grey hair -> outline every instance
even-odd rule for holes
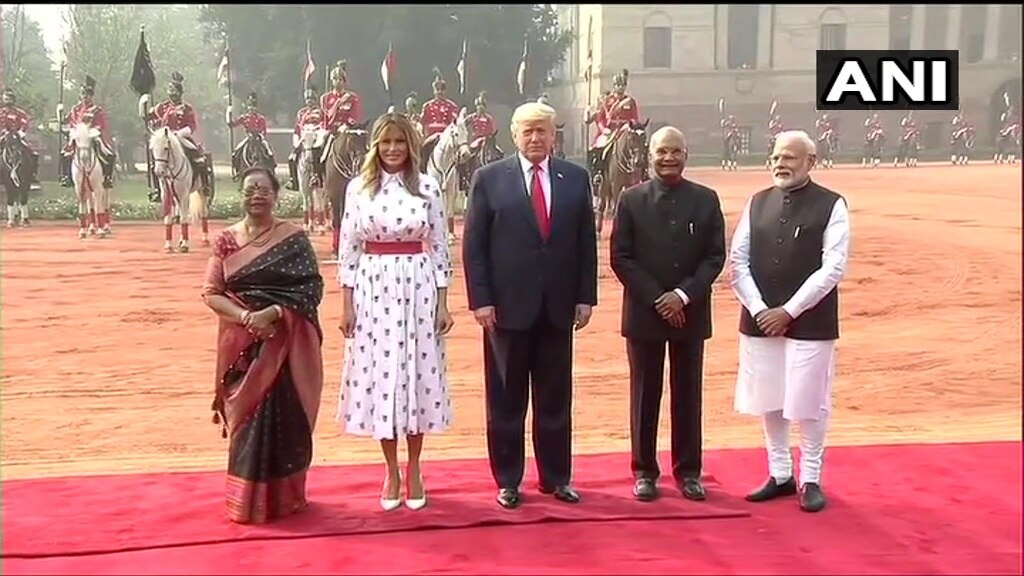
[[[511,129],[514,134],[519,124],[531,121],[548,121],[555,122],[556,116],[556,112],[554,108],[548,105],[537,102],[527,102],[515,108],[511,120]]]
[[[803,144],[808,155],[817,155],[817,148],[816,143],[804,130],[788,130],[779,133],[776,138],[776,146],[783,142],[793,141],[797,141]]]
[[[666,136],[671,135],[676,136],[683,142],[684,148],[686,144],[685,136],[682,131],[675,127],[670,125],[666,125],[658,129],[650,136],[649,147],[653,147],[656,143],[659,143]]]

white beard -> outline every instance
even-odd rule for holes
[[[792,175],[784,178],[773,175],[773,182],[775,186],[781,189],[786,190],[797,188],[807,180],[808,176],[806,175]]]

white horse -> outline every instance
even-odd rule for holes
[[[80,240],[94,235],[102,239],[111,233],[108,214],[109,202],[109,190],[104,187],[102,169],[94,146],[100,135],[100,130],[85,123],[79,122],[69,130],[69,139],[76,146],[71,165],[72,178],[79,206],[79,219],[80,227],[78,233]]]
[[[165,236],[164,250],[169,253],[175,251],[172,245],[173,233],[173,221],[175,216],[180,217],[180,237],[177,248],[183,253],[189,251],[189,223],[194,220],[201,220],[203,225],[203,244],[208,245],[207,211],[205,199],[199,191],[195,189],[195,175],[179,134],[164,126],[152,132],[149,143],[154,163],[153,170],[160,190]]]
[[[439,136],[436,144],[432,150],[426,164],[426,173],[434,177],[438,182],[445,201],[445,209],[448,217],[449,239],[449,244],[455,244],[454,222],[458,199],[459,178],[457,165],[463,155],[468,151],[469,139],[469,131],[466,125],[466,108],[462,107],[454,123],[450,124]]]
[[[304,214],[304,229],[308,232],[314,232],[320,235],[326,234],[326,223],[327,198],[323,182],[319,182],[317,186],[312,186],[312,179],[315,174],[314,160],[314,148],[321,148],[326,141],[327,133],[324,129],[309,124],[303,126],[299,142],[301,146],[296,162],[299,188],[303,198]]]

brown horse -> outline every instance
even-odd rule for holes
[[[345,193],[348,183],[358,175],[365,155],[368,149],[368,133],[366,129],[367,122],[336,133],[325,152],[324,165],[325,193],[331,205],[333,235],[332,254],[336,257],[338,253],[341,219],[344,211]]]
[[[594,177],[597,182],[596,190],[598,198],[596,213],[596,231],[600,236],[606,215],[613,218],[622,192],[626,189],[643,181],[647,167],[647,137],[646,130],[649,119],[640,124],[632,123],[621,128],[619,133],[610,144],[603,170],[599,177]]]

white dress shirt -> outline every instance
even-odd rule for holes
[[[839,200],[834,205],[823,235],[822,266],[809,276],[795,293],[782,307],[794,319],[815,306],[838,284],[845,274],[848,258],[850,238],[849,212],[845,201]],[[751,199],[747,203],[733,236],[730,254],[731,285],[740,302],[753,317],[768,308],[752,275],[750,267],[750,213]]]
[[[550,165],[550,158],[549,156],[539,163],[541,170],[541,184],[544,196],[547,213],[550,218],[551,211],[551,201],[552,191]],[[526,159],[521,153],[516,153],[519,159],[528,196],[532,197],[533,179],[533,163]]]

